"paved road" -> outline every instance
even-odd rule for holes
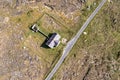
[[[64,49],[63,54],[55,66],[46,78],[45,80],[51,80],[51,79],[55,73],[61,65],[66,57],[69,53],[78,39],[82,33],[86,28],[90,22],[98,12],[104,4],[106,1],[107,0],[102,0],[102,1],[99,5],[90,16],[86,21],[84,24],[75,36],[75,37],[68,42],[66,47]]]

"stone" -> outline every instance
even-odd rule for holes
[[[83,32],[84,35],[87,35],[87,32]]]
[[[67,43],[67,39],[63,38],[62,39],[62,44],[66,44]]]
[[[5,23],[9,22],[9,17],[5,17],[3,23]]]

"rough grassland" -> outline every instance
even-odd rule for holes
[[[106,3],[105,5],[96,16],[89,25],[85,32],[87,32],[87,35],[82,35],[74,47],[70,54],[64,62],[64,63],[58,71],[54,77],[53,80],[84,80],[82,79],[89,80],[119,80],[120,78],[120,26],[119,18],[120,14],[120,1],[118,0],[114,0],[113,3]]]
[[[87,3],[78,3],[78,0],[51,0],[51,1],[50,5],[55,4],[57,5],[52,7],[55,8],[52,10],[49,6],[45,6],[44,3],[49,3],[49,0],[35,0],[36,2],[28,3],[24,2],[28,0],[1,0],[0,3],[0,59],[0,80],[43,80],[55,64],[61,55],[63,47],[65,46],[65,44],[61,44],[57,48],[51,49],[49,49],[45,47],[41,47],[42,44],[45,39],[45,37],[40,34],[36,33],[33,32],[29,29],[32,24],[37,23],[39,26],[40,30],[47,34],[54,32],[58,32],[62,37],[62,38],[66,38],[69,41],[76,33],[91,13],[97,6],[98,4],[101,0],[87,0]],[[91,80],[92,80],[91,75],[97,74],[101,76],[99,79],[103,78],[103,74],[107,76],[109,76],[110,75],[106,73],[108,69],[108,73],[115,72],[115,73],[110,74],[111,75],[113,80],[118,78],[119,72],[118,73],[119,55],[119,43],[120,39],[119,30],[120,30],[119,25],[119,4],[118,0],[116,0],[111,4],[107,3],[101,11],[91,23],[87,29],[86,28],[87,35],[82,35],[81,37],[70,54],[67,58],[54,78],[56,80],[60,80],[62,77],[62,80],[66,80],[70,79],[75,80],[79,80],[85,78],[85,79],[90,78],[85,76],[90,76]],[[63,5],[64,1],[68,1],[67,3]],[[89,63],[95,63],[94,65]],[[19,2],[14,2],[17,1]],[[112,65],[107,65],[110,64]],[[99,72],[102,71],[104,72]]]

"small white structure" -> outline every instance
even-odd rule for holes
[[[35,24],[34,25],[33,24],[31,28],[34,32],[38,32],[39,30],[38,26]]]
[[[68,43],[67,42],[67,39],[63,38],[62,39],[61,43],[64,44]]]
[[[55,33],[53,33],[46,43],[47,46],[51,48],[57,47],[60,43],[60,40],[61,36],[59,34]]]
[[[87,32],[83,32],[84,35],[87,35]]]

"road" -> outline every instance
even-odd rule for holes
[[[94,11],[89,17],[86,21],[78,32],[75,36],[75,37],[72,38],[67,44],[63,51],[63,54],[59,60],[56,64],[55,66],[46,78],[45,80],[51,80],[51,79],[55,73],[61,65],[66,57],[69,53],[75,44],[78,39],[82,33],[87,27],[88,25],[91,21],[101,8],[107,0],[102,0],[102,1]]]

